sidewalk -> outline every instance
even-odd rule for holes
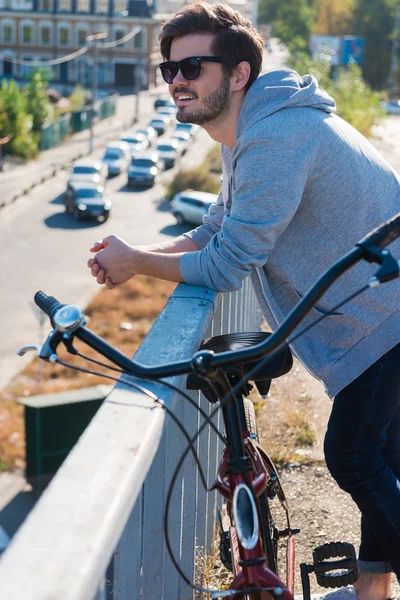
[[[0,198],[0,210],[28,193],[33,188],[54,176],[62,169],[69,167],[74,160],[89,155],[89,144],[90,130],[85,130],[71,136],[62,144],[41,153],[37,159],[21,165],[10,165],[10,169],[0,174],[0,183],[2,192]],[[116,114],[109,118],[98,122],[94,127],[94,152],[104,147],[107,142],[118,137],[121,132],[133,126],[136,113],[136,96],[132,95],[118,97]],[[139,121],[147,122],[147,118],[153,110],[153,102],[148,101],[158,94],[165,94],[167,88],[163,85],[140,93],[139,98]]]

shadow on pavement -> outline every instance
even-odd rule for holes
[[[118,189],[119,192],[138,193],[142,193],[147,191],[152,188],[149,187],[141,186],[128,187],[127,183]]]
[[[186,232],[191,230],[191,226],[187,224],[183,225],[174,224],[172,225],[168,225],[164,227],[160,230],[160,233],[167,235],[169,235],[175,237],[181,235]]]
[[[61,193],[49,202],[51,204],[59,205],[63,205],[63,201],[64,193]]]
[[[80,221],[75,220],[73,216],[70,215],[65,212],[60,212],[51,215],[44,220],[45,225],[51,228],[74,229],[79,229],[96,227],[102,224],[104,222],[93,219],[80,220]]]
[[[153,203],[156,209],[157,210],[161,212],[169,212],[171,211],[170,206],[170,202],[169,200],[165,198],[160,198],[162,199],[153,200]]]

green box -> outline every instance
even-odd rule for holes
[[[58,469],[90,422],[93,417],[111,390],[113,386],[103,385],[70,391],[20,398],[18,399],[25,407],[26,461],[26,479],[33,484],[43,479],[49,480]]]

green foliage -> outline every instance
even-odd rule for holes
[[[85,105],[87,94],[83,88],[78,84],[74,89],[72,93],[69,97],[69,100],[71,104],[70,111],[77,111],[83,108]]]
[[[48,98],[46,91],[48,80],[48,74],[45,70],[37,69],[30,77],[29,83],[23,92],[27,102],[27,112],[32,116],[32,130],[35,132],[40,132],[42,125],[53,118],[54,114],[53,108]]]
[[[332,0],[317,0],[318,8],[318,17],[315,25],[313,31],[314,34],[325,35],[346,35],[351,34],[353,30],[352,23],[355,0],[340,0],[340,2],[332,2]]]
[[[283,2],[279,0],[260,0],[259,5],[259,19],[260,23],[272,23],[274,35],[280,38],[283,43],[285,43],[291,52],[307,50],[308,45],[308,41],[318,13],[316,0],[286,0]]]
[[[384,114],[380,106],[380,95],[372,90],[364,80],[362,76],[361,69],[358,65],[338,68],[335,84],[330,76],[331,68],[329,63],[313,60],[306,54],[299,54],[289,59],[289,65],[301,75],[311,73],[317,78],[320,87],[329,93],[335,100],[337,108],[337,114],[366,136],[370,134],[372,127]]]
[[[206,157],[206,163],[208,170],[214,173],[221,174],[222,172],[222,159],[221,152],[219,143],[215,145],[208,153]]]
[[[1,137],[4,137],[11,133],[13,137],[3,148],[4,152],[16,155],[26,159],[36,156],[38,152],[38,137],[32,133],[32,118],[27,112],[27,105],[25,97],[14,80],[7,81],[3,80],[1,84],[0,89],[0,104],[7,116],[0,120],[1,128]]]
[[[198,191],[203,191],[213,193],[217,193],[220,191],[221,185],[219,181],[219,177],[210,173],[207,168],[205,163],[198,168],[189,170],[183,170],[179,171],[174,179],[168,186],[166,196],[168,199],[172,199],[175,194],[188,189],[192,189]]]
[[[364,77],[369,84],[374,89],[382,89],[385,85],[389,75],[391,60],[391,45],[395,16],[395,0],[356,0],[353,18],[353,33],[364,37],[365,43],[364,59],[362,68]]]

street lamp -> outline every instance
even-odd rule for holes
[[[90,135],[89,142],[89,153],[92,153],[94,148],[94,134],[93,130],[95,113],[95,103],[97,92],[98,58],[98,49],[97,40],[106,38],[108,34],[105,32],[98,32],[100,33],[90,35],[86,37],[86,41],[89,45],[93,47],[93,61],[92,80],[91,103]]]

